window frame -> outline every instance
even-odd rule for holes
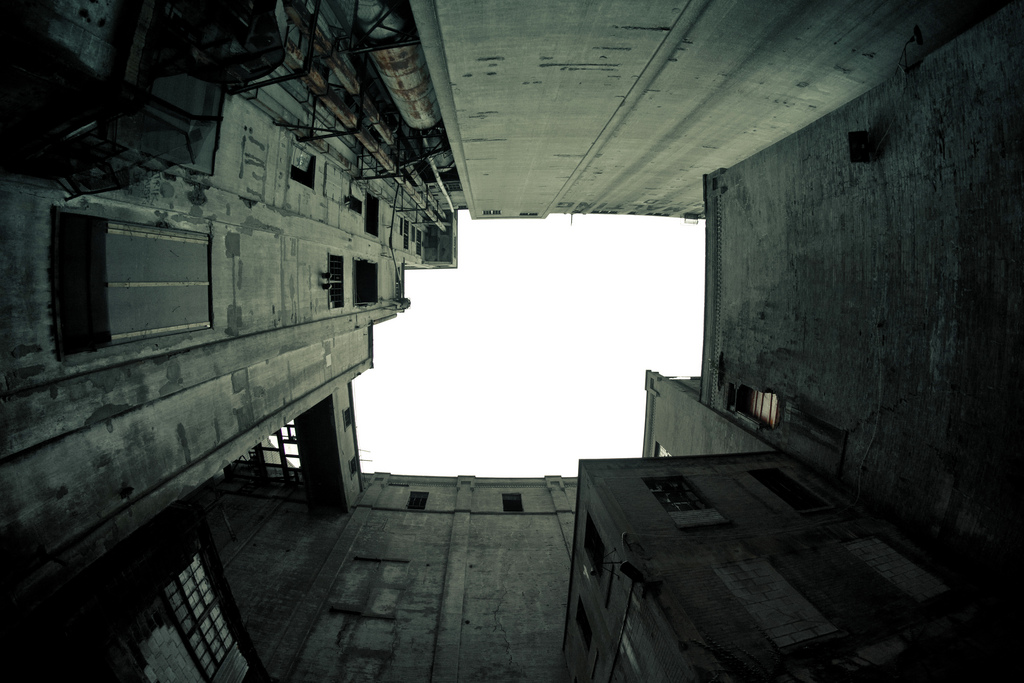
[[[335,309],[344,308],[345,297],[344,292],[344,257],[332,254],[328,254],[328,267],[327,274],[328,296],[328,305],[329,309]]]
[[[213,681],[221,667],[238,643],[230,628],[227,615],[221,605],[222,596],[216,589],[215,583],[210,579],[210,571],[201,553],[196,552],[185,568],[176,573],[160,594],[175,626],[199,673],[208,681]],[[203,645],[213,665],[212,672],[203,661],[203,655],[197,651],[194,636]],[[190,600],[191,595],[200,595],[197,599],[201,604],[198,612]],[[200,594],[203,583],[209,588],[209,602]],[[188,580],[195,580],[195,590],[189,592],[186,586]],[[183,622],[179,607],[192,623],[188,626]],[[201,626],[208,622],[212,623],[209,631],[204,631]],[[215,653],[217,644],[221,649],[220,656]],[[190,573],[187,580],[181,579],[186,572]],[[218,616],[221,622],[220,627],[215,623]],[[211,636],[216,636],[216,642],[212,642]],[[175,596],[181,601],[175,604]],[[200,571],[203,575],[196,579]]]
[[[207,233],[156,226],[54,208],[51,250],[51,284],[55,342],[58,358],[63,361],[68,356],[155,338],[212,329],[213,313],[212,291],[211,236]],[[97,316],[105,317],[106,325],[110,328],[111,290],[128,289],[143,289],[153,287],[205,287],[205,321],[128,331],[96,330]],[[185,243],[200,246],[202,253],[192,264],[205,271],[205,280],[168,280],[111,282],[106,271],[108,235]],[[85,325],[73,319],[74,297],[85,286]],[[68,235],[79,231],[75,241],[81,249],[80,241],[84,239],[87,253],[70,252]]]
[[[592,645],[593,632],[584,606],[582,602],[582,598],[578,596],[575,619],[578,628],[586,650],[589,652]]]
[[[406,509],[413,510],[425,510],[429,496],[429,492],[414,491],[410,491]]]
[[[523,512],[524,510],[521,493],[502,493],[502,500],[503,512]]]
[[[605,553],[604,544],[599,532],[588,511],[585,520],[584,538],[583,545],[584,551],[590,560],[594,574],[600,576],[603,571],[603,564]]]

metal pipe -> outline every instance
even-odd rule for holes
[[[406,123],[413,129],[428,129],[437,125],[441,120],[439,108],[422,47],[418,44],[399,46],[385,46],[371,53],[371,57],[383,82]],[[356,11],[359,24],[371,41],[378,42],[403,36],[404,20],[376,0],[359,0]]]

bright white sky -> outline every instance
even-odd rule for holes
[[[520,477],[577,476],[579,458],[640,457],[642,449],[645,407],[644,372],[649,368],[671,376],[699,375],[702,349],[704,269],[704,225],[683,224],[682,219],[600,215],[556,215],[544,220],[491,220],[474,222],[462,211],[459,218],[459,266],[456,270],[408,271],[406,291],[412,308],[374,329],[374,368],[354,380],[355,408],[363,471],[443,476]]]

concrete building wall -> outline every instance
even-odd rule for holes
[[[916,23],[922,28],[927,41],[910,49],[909,60],[918,60],[1004,3],[936,1],[889,3],[781,1],[773,2],[594,2],[581,9],[575,1],[528,0],[504,9],[471,0],[411,0],[472,218],[545,216],[549,213],[603,213],[680,216],[703,213],[700,179],[708,170],[734,164],[780,140],[889,78]]]
[[[1004,597],[979,600],[977,587],[938,564],[891,525],[863,513],[852,496],[842,493],[787,456],[770,452],[702,457],[581,461],[580,488],[565,646],[571,674],[580,681],[715,680],[775,679],[788,673],[800,680],[933,680],[968,670],[998,671],[1009,616],[999,607]],[[681,477],[718,521],[712,523],[667,510],[644,478]],[[784,474],[788,489],[799,488],[817,498],[813,506],[800,505],[753,476],[764,469]],[[606,557],[599,572],[588,544],[588,524],[592,524]],[[582,605],[593,634],[587,649],[576,612]]]
[[[306,510],[301,489],[269,488],[246,492],[230,481],[204,493],[228,580],[251,637],[271,676],[286,680],[392,681],[567,680],[558,637],[563,617],[576,480],[551,477],[532,479],[492,479],[395,476],[379,473],[367,476],[366,490],[353,511]],[[503,512],[502,493],[521,493],[523,512]],[[412,492],[428,494],[425,510],[407,509]]]
[[[1007,75],[1020,63],[1024,6],[1016,2],[926,58],[916,70],[897,73],[883,85],[774,146],[708,179],[708,287],[703,401],[727,415],[729,384],[775,393],[783,406],[779,427],[758,432],[764,440],[845,483],[880,512],[907,525],[919,538],[935,541],[977,567],[1014,573],[1021,558],[1021,413],[1021,302],[1024,286],[1017,263],[1022,252],[1020,182],[1023,157],[1018,80]],[[871,163],[850,163],[848,132],[868,131]]]
[[[0,373],[2,384],[0,474],[4,543],[22,574],[13,592],[29,602],[47,593],[171,502],[214,475],[269,433],[327,398],[333,396],[338,430],[344,432],[341,411],[350,404],[346,384],[372,365],[372,325],[397,315],[399,258],[419,258],[387,247],[392,210],[383,197],[377,237],[364,232],[364,216],[345,207],[343,194],[385,193],[373,183],[354,183],[350,176],[340,190],[324,180],[343,178],[339,162],[320,152],[314,189],[290,179],[294,137],[242,98],[227,98],[215,176],[207,177],[183,171],[138,173],[125,189],[68,199],[50,183],[11,174],[0,179],[0,263],[12,293],[0,305],[5,328]],[[56,276],[54,214],[90,217],[175,231],[209,241],[209,327],[106,346],[79,353],[61,352],[54,280]],[[377,263],[377,300],[357,307],[354,298],[355,259]],[[344,258],[344,306],[332,309],[323,284],[329,254]],[[358,477],[348,478],[350,501],[358,494]],[[350,434],[346,453],[356,455]]]
[[[645,376],[647,397],[644,445],[641,457],[682,456],[739,453],[771,450],[770,446],[723,415],[700,403],[700,378],[681,379],[666,377],[648,369]]]

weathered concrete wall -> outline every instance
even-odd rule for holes
[[[779,429],[761,431],[762,438],[841,480],[881,512],[977,566],[1015,573],[1022,557],[1020,479],[1024,471],[1021,319],[1024,206],[1021,201],[1024,147],[1017,68],[1024,58],[1024,5],[1018,1],[935,53],[909,74],[897,73],[885,84],[771,148],[711,178],[709,190],[709,266],[720,284],[710,289],[705,381],[717,376],[720,352],[726,380],[777,393],[785,406],[848,433],[845,451],[795,439],[785,413]],[[872,162],[849,163],[848,131],[869,130]],[[711,390],[709,404],[724,410],[724,391]]]
[[[222,497],[209,516],[233,593],[255,643],[272,676],[285,680],[394,681],[567,680],[560,644],[576,482],[552,476],[542,479],[499,479],[411,477],[374,474],[353,512],[307,512],[299,491],[285,496],[265,488],[260,498],[233,493],[229,482],[203,495]],[[521,493],[524,512],[502,512],[502,493]],[[425,510],[407,510],[410,491],[429,493]]]
[[[525,0],[503,10],[472,0],[411,0],[472,217],[512,217],[577,212],[680,216],[703,211],[700,178],[709,169],[732,165],[776,142],[884,81],[891,74],[916,23],[921,26],[927,42],[910,50],[910,59],[916,61],[1003,3],[948,0],[889,2],[778,0],[772,2],[668,1],[628,2],[605,0],[581,8],[572,0]]]
[[[597,681],[609,678],[620,632],[625,640],[615,667],[615,681],[679,680],[679,671],[694,671],[694,681],[774,679],[786,671],[803,680],[937,680],[968,670],[993,673],[1007,664],[1012,613],[1002,609],[1006,595],[986,594],[929,557],[890,524],[864,514],[851,495],[837,490],[784,454],[766,453],[679,458],[581,461],[581,480],[566,649],[572,675],[588,676],[598,650]],[[679,527],[641,478],[682,475],[707,506],[725,518],[719,525]],[[602,538],[608,562],[630,561],[649,583],[625,613],[631,581],[619,571],[595,574],[583,542],[588,516]],[[774,467],[820,499],[824,506],[802,513],[747,472]],[[578,598],[582,599],[594,636],[587,654],[574,616]],[[673,637],[663,644],[664,633],[646,626],[662,620]]]
[[[659,457],[656,445],[662,446],[672,456],[681,456],[756,452],[772,450],[771,446],[699,401],[699,378],[685,381],[670,379],[648,369],[646,375],[647,405],[644,447],[641,457]]]
[[[68,200],[51,184],[10,174],[0,178],[0,269],[10,289],[0,305],[4,325],[0,356],[0,511],[4,546],[19,569],[14,592],[23,603],[42,596],[176,498],[199,485],[266,435],[333,393],[339,429],[343,424],[341,411],[350,405],[345,384],[371,366],[371,325],[393,317],[397,260],[386,245],[391,209],[382,197],[379,237],[365,233],[362,215],[342,206],[343,194],[363,195],[371,186],[339,188],[341,168],[320,154],[314,189],[289,179],[293,137],[244,100],[228,98],[215,176],[140,172],[126,189]],[[81,353],[59,354],[54,309],[53,210],[185,231],[210,239],[210,328],[144,339]],[[354,262],[357,258],[378,263],[378,303],[354,305]],[[345,306],[332,309],[321,281],[330,253],[345,258]],[[341,452],[355,455],[354,436],[341,439]],[[352,501],[358,492],[357,477],[348,477],[347,494]]]

